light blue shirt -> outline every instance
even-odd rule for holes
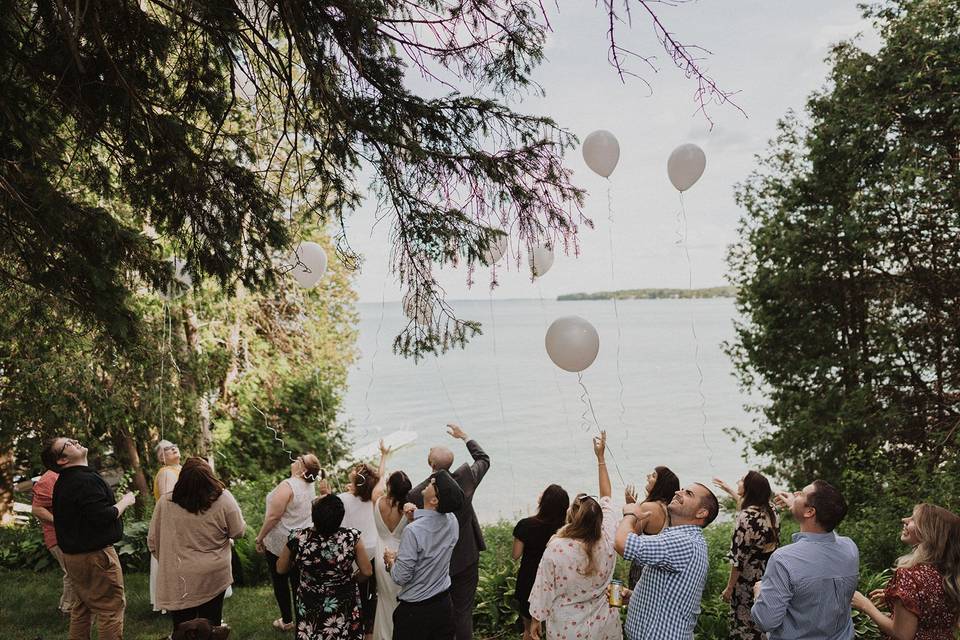
[[[835,532],[823,533],[800,532],[793,535],[793,543],[777,550],[771,556],[761,582],[761,591],[751,610],[752,619],[760,629],[767,632],[769,640],[850,640],[855,637],[851,614],[851,599],[857,587],[859,575],[859,553],[856,544],[849,538],[838,536]]]
[[[418,509],[414,513],[414,520],[406,526],[403,532],[395,561],[390,572],[392,579],[402,587],[397,597],[404,602],[420,602],[449,589],[451,584],[449,569],[453,550],[459,538],[459,526],[455,515],[451,513],[444,514],[434,510]]]
[[[625,629],[628,640],[691,640],[700,610],[700,603],[708,572],[708,551],[701,527],[694,525],[682,525],[666,528],[658,535],[628,535],[623,556],[627,560],[635,560],[645,566],[629,602]]]

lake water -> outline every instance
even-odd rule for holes
[[[532,513],[541,490],[550,483],[559,483],[571,492],[597,493],[597,471],[590,438],[598,431],[586,400],[591,400],[597,421],[608,433],[608,463],[616,499],[620,502],[625,481],[643,485],[646,473],[657,464],[671,467],[685,484],[719,475],[734,483],[748,468],[742,457],[743,446],[722,432],[727,427],[751,428],[751,417],[743,408],[748,399],[739,389],[721,344],[733,338],[734,301],[730,299],[618,301],[619,328],[611,301],[494,300],[490,302],[460,301],[452,303],[459,316],[483,322],[484,335],[473,338],[466,348],[415,362],[392,353],[392,338],[407,324],[399,303],[360,304],[359,360],[351,371],[343,418],[352,421],[351,436],[360,445],[399,429],[417,432],[418,440],[391,455],[389,469],[405,469],[415,484],[428,474],[427,451],[433,444],[449,444],[455,455],[455,467],[469,457],[463,444],[446,435],[445,423],[456,422],[491,455],[492,465],[473,501],[482,522]],[[553,318],[578,314],[593,323],[601,336],[600,356],[583,375],[584,394],[575,375],[553,366],[544,348],[545,330]]]

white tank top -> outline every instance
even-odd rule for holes
[[[315,483],[310,483],[300,478],[288,478],[283,481],[292,489],[292,496],[285,509],[278,524],[264,537],[264,546],[273,554],[279,556],[287,542],[290,531],[312,527],[312,503],[316,494]],[[266,501],[269,502],[276,490],[275,488],[267,496]]]

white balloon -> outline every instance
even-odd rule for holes
[[[604,130],[598,130],[589,134],[583,143],[582,148],[583,157],[588,167],[596,173],[604,177],[610,177],[618,163],[620,152],[619,144],[616,138],[611,132]]]
[[[483,259],[484,263],[488,266],[492,266],[498,263],[508,251],[508,237],[505,235],[498,235],[490,243],[484,254]]]
[[[667,165],[668,176],[673,186],[681,192],[685,191],[695,184],[705,171],[706,159],[704,151],[698,145],[687,143],[679,146],[670,154]]]
[[[540,245],[532,249],[529,258],[530,266],[533,277],[541,277],[549,271],[554,262],[554,254],[551,248],[546,245]]]
[[[402,307],[407,318],[421,325],[429,325],[432,321],[432,311],[429,296],[411,290],[406,293],[402,300]]]
[[[295,252],[289,255],[287,259],[288,263],[293,266],[291,274],[301,288],[313,288],[324,275],[327,267],[327,257],[323,249],[319,244],[312,242],[302,242],[297,248]]]
[[[166,300],[172,300],[180,297],[186,293],[193,285],[192,276],[185,270],[186,262],[176,257],[166,260],[172,264],[174,273],[172,281],[168,286],[166,291],[160,294]]]
[[[562,369],[572,372],[581,372],[590,366],[597,357],[599,349],[599,336],[597,331],[590,322],[579,316],[567,316],[556,319],[548,328],[545,338],[545,344],[548,355],[555,364]]]

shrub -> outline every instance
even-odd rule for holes
[[[7,569],[31,569],[35,571],[44,571],[58,565],[56,561],[46,548],[43,540],[42,531],[34,520],[28,526],[0,527],[0,567]]]

